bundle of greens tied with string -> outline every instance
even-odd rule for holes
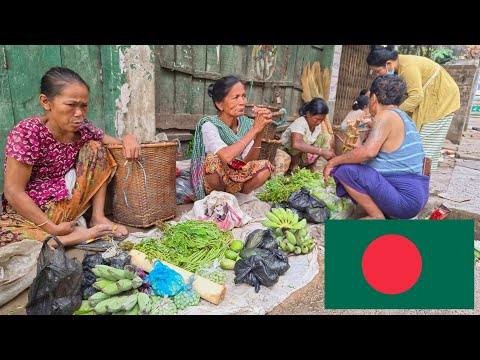
[[[193,273],[197,271],[200,267],[208,266],[216,259],[223,259],[229,244],[233,239],[232,231],[221,231],[213,221],[189,220],[174,225],[166,224],[162,225],[164,231],[162,239],[154,238],[147,238],[132,248],[146,254],[147,259],[151,261],[154,259],[163,260]]]

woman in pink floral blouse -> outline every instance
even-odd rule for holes
[[[121,236],[128,233],[124,226],[112,223],[104,214],[104,208],[107,186],[116,169],[117,164],[104,144],[123,144],[126,158],[135,159],[139,157],[141,148],[134,135],[126,135],[122,141],[106,134],[86,119],[89,99],[89,87],[79,75],[67,68],[56,67],[51,69],[42,77],[39,100],[45,110],[44,114],[26,119],[17,124],[8,135],[5,150],[5,179],[2,200],[3,213],[0,217],[0,247],[12,242],[28,239],[44,240],[49,234],[56,235],[65,246],[77,244],[104,236]],[[88,229],[77,225],[76,220],[92,205],[92,216]]]

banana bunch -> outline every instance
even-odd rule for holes
[[[262,221],[262,225],[273,229],[274,230],[279,228],[282,229],[288,229],[299,230],[305,227],[307,223],[305,219],[299,221],[299,217],[297,213],[292,213],[291,209],[277,208],[272,208],[271,211],[266,214],[267,220]]]
[[[306,254],[312,251],[315,245],[314,240],[307,237],[306,219],[298,220],[298,214],[291,211],[291,209],[277,208],[272,208],[270,212],[266,214],[267,218],[270,219],[262,222],[264,226],[272,228],[275,236],[282,250],[289,253],[293,253],[297,255],[302,254]]]
[[[123,269],[119,269],[105,265],[97,265],[91,270],[97,277],[96,281],[92,286],[99,291],[88,298],[88,304],[93,310],[95,314],[102,314],[113,313],[117,315],[122,314],[135,315],[139,312],[140,298],[140,294],[149,296],[138,292],[137,288],[141,286],[143,282],[142,277],[137,276],[136,267],[132,265],[126,265]]]
[[[315,245],[313,238],[307,238],[307,229],[303,227],[303,229],[295,231],[277,229],[273,231],[279,244],[282,250],[289,253],[293,253],[297,255],[302,254],[306,254],[312,251]]]

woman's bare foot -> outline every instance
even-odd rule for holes
[[[114,226],[116,225],[117,226],[116,230],[113,231],[113,236],[117,237],[121,236],[128,235],[128,231],[125,226],[121,225],[122,224],[117,224],[108,219],[108,218],[104,216],[102,217],[92,217],[89,226],[92,228],[100,224],[105,224]]]

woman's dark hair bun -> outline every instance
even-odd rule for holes
[[[213,97],[213,92],[214,84],[210,84],[208,87],[208,90],[207,91],[209,96],[212,97]]]

